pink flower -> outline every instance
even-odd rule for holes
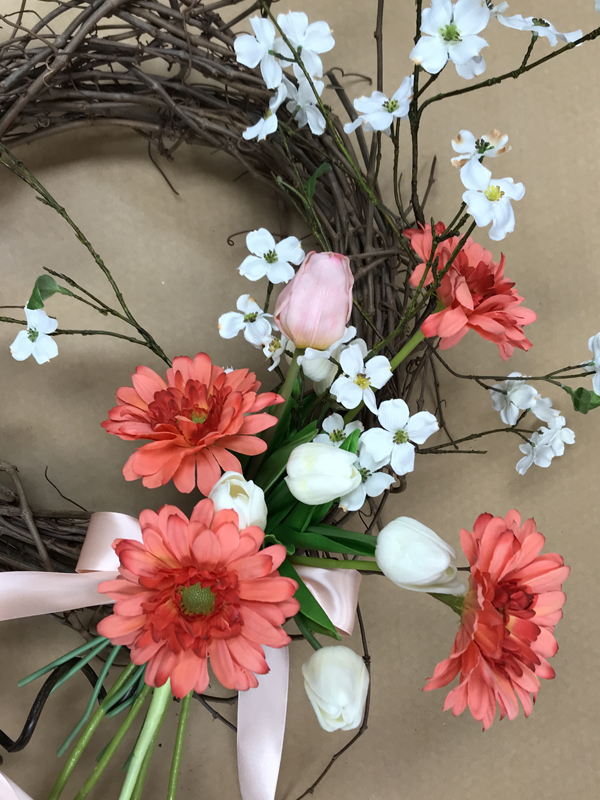
[[[352,308],[352,291],[354,279],[350,269],[348,258],[340,254],[328,252],[318,253],[314,252],[308,254],[295,276],[278,297],[275,309],[274,318],[278,329],[291,339],[297,348],[305,348],[309,347],[319,350],[325,350],[343,336]]]
[[[436,294],[447,308],[429,316],[420,328],[427,338],[440,336],[440,349],[447,349],[457,344],[471,328],[487,340],[497,344],[502,360],[507,360],[517,348],[527,351],[532,345],[523,332],[523,326],[536,321],[536,314],[531,310],[520,306],[523,300],[514,289],[514,283],[504,277],[504,254],[499,263],[494,262],[492,253],[469,238],[443,278]],[[431,253],[433,241],[431,225],[427,225],[422,229],[411,229],[404,232],[422,261],[427,262]],[[438,260],[437,271],[441,272],[447,264],[453,251],[459,242],[459,237],[452,237],[436,246],[435,256]],[[419,285],[425,270],[424,262],[416,267],[410,278],[411,285],[415,287]],[[434,278],[430,269],[423,286],[431,284]],[[445,230],[444,223],[438,222],[435,229],[439,235]]]
[[[502,718],[507,715],[511,720],[518,716],[520,699],[526,716],[530,715],[540,686],[539,678],[552,679],[556,674],[546,659],[556,654],[558,647],[553,635],[554,628],[562,616],[562,607],[566,598],[560,587],[570,572],[560,555],[553,553],[539,555],[546,538],[536,530],[535,520],[529,518],[522,527],[519,513],[512,509],[504,519],[487,514],[479,515],[472,533],[461,529],[461,544],[471,566],[470,588],[465,598],[462,622],[449,658],[437,665],[434,674],[423,689],[430,690],[446,686],[461,672],[459,685],[449,692],[443,710],[452,709],[454,716],[461,714],[468,706],[474,718],[483,722],[484,731],[492,725],[498,704]]]
[[[164,485],[172,479],[180,492],[189,493],[197,486],[207,496],[223,471],[242,472],[241,463],[230,451],[251,455],[265,452],[266,443],[254,435],[276,424],[277,418],[267,413],[254,413],[284,401],[277,393],[256,394],[260,385],[254,374],[243,368],[227,373],[221,367],[212,365],[209,355],[201,353],[192,360],[187,357],[176,357],[164,380],[152,370],[144,366],[138,366],[132,380],[134,388],[122,386],[117,392],[118,405],[109,412],[110,419],[101,424],[107,431],[125,440],[153,440],[138,449],[126,462],[123,471],[126,481],[141,478],[145,487],[154,488]]]
[[[147,664],[144,681],[151,686],[161,686],[170,678],[174,696],[182,698],[193,690],[202,693],[208,685],[208,659],[217,678],[226,688],[242,690],[258,686],[256,675],[269,672],[262,645],[281,649],[291,641],[280,626],[298,611],[299,603],[293,596],[297,588],[296,581],[279,575],[277,568],[287,555],[284,545],[273,545],[260,550],[265,533],[255,525],[240,531],[237,512],[227,509],[215,514],[213,501],[205,498],[196,505],[190,520],[177,507],[165,505],[156,513],[147,509],[140,515],[143,543],[127,539],[116,539],[113,546],[120,560],[120,578],[100,584],[99,590],[115,600],[114,613],[99,623],[97,631],[114,643],[130,647],[133,664]]]

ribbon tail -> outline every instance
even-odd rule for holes
[[[238,701],[237,744],[238,773],[240,789],[243,800],[274,800],[279,772],[283,745],[287,706],[289,671],[289,653],[287,647],[276,649],[264,646],[265,656],[270,669],[269,673],[257,676],[259,683],[258,687],[239,693]]]
[[[32,798],[25,792],[21,789],[5,775],[0,771],[0,796],[1,800],[32,800]]]

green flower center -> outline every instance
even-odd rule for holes
[[[191,416],[191,421],[195,424],[204,424],[207,418],[208,414],[205,412],[192,411]]]
[[[274,355],[281,347],[281,343],[280,339],[276,338],[274,338],[270,343],[268,348],[271,355]]]
[[[179,587],[179,591],[181,599],[181,608],[184,613],[190,615],[200,614],[205,616],[211,613],[215,607],[216,596],[209,587],[202,587],[200,583],[187,587]]]
[[[249,323],[255,322],[257,318],[258,314],[258,312],[252,312],[247,314],[246,314],[243,319],[244,322]]]
[[[457,27],[455,23],[451,23],[441,28],[440,27],[439,32],[443,39],[447,42],[458,42],[462,41],[460,34]]]
[[[490,143],[482,138],[475,141],[475,147],[479,155],[483,155],[490,150],[494,149],[494,146]]]
[[[544,27],[546,28],[550,27],[550,23],[542,18],[532,18],[532,21],[533,25],[540,27]]]
[[[347,437],[343,429],[336,429],[329,434],[330,441],[334,443],[343,442]]]
[[[39,332],[35,329],[29,329],[27,332],[28,339],[32,342],[34,342],[38,339],[39,335]]]
[[[271,250],[269,251],[263,255],[264,260],[268,263],[271,264],[277,262],[278,260],[277,254],[275,250]]]
[[[487,199],[493,202],[498,201],[503,197],[505,193],[501,191],[500,186],[494,185],[487,188],[484,193]]]
[[[365,468],[358,468],[358,472],[360,473],[362,481],[362,483],[365,483],[371,475],[371,472]]]
[[[393,440],[395,444],[399,444],[408,443],[409,439],[408,433],[404,429],[400,429],[395,432]]]
[[[399,102],[393,99],[385,102],[382,105],[384,109],[391,113],[399,109]]]
[[[367,390],[370,386],[369,378],[363,373],[358,373],[355,379],[354,383],[360,387],[363,391]]]

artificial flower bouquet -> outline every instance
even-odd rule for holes
[[[3,143],[1,161],[62,216],[89,251],[117,300],[114,307],[65,275],[49,269],[36,282],[23,319],[1,317],[3,322],[24,325],[10,346],[14,359],[46,363],[58,355],[56,336],[79,333],[116,336],[147,348],[167,369],[138,366],[102,425],[109,434],[140,444],[123,466],[124,478],[153,489],[170,483],[195,501],[189,517],[173,504],[141,512],[139,520],[114,512],[93,513],[75,574],[63,571],[35,572],[0,574],[0,616],[5,619],[90,606],[105,606],[94,637],[22,681],[53,675],[55,689],[99,655],[105,661],[85,712],[58,752],[70,753],[48,797],[58,800],[103,717],[121,715],[122,723],[76,796],[81,800],[90,794],[133,724],[140,729],[118,800],[140,798],[161,725],[175,698],[181,705],[166,798],[175,799],[183,752],[183,739],[194,696],[202,699],[212,678],[238,694],[238,763],[242,797],[273,800],[283,735],[287,684],[287,649],[293,634],[308,641],[315,651],[302,668],[305,689],[319,723],[326,731],[363,729],[369,693],[369,662],[339,642],[354,627],[361,576],[384,576],[402,589],[425,593],[453,609],[461,620],[450,655],[436,666],[424,689],[443,688],[459,675],[443,706],[457,716],[467,709],[487,730],[496,716],[530,715],[542,679],[555,677],[548,660],[558,650],[554,632],[565,598],[561,588],[570,571],[559,554],[542,552],[546,541],[533,520],[522,520],[518,512],[484,513],[461,530],[462,556],[420,521],[403,516],[383,524],[381,517],[388,494],[405,490],[424,453],[459,451],[467,443],[498,431],[498,426],[455,439],[448,435],[439,398],[430,411],[424,407],[426,373],[445,368],[459,379],[473,378],[490,396],[490,410],[519,441],[521,475],[533,465],[545,468],[575,440],[561,412],[533,385],[548,382],[564,390],[577,413],[600,406],[600,333],[589,339],[590,357],[538,377],[459,375],[441,355],[471,331],[498,347],[502,360],[531,347],[525,328],[537,319],[505,273],[505,256],[496,261],[481,239],[503,240],[516,226],[512,202],[522,200],[526,188],[511,178],[497,179],[487,165],[510,150],[507,136],[495,130],[477,137],[464,129],[450,142],[464,192],[445,222],[426,221],[418,177],[418,134],[428,104],[484,87],[485,81],[433,96],[428,89],[452,61],[461,80],[472,81],[485,71],[483,31],[493,23],[531,34],[521,67],[493,81],[514,78],[599,34],[560,33],[546,19],[507,15],[507,2],[495,7],[483,0],[433,0],[430,9],[417,0],[413,69],[391,96],[384,95],[381,74],[376,92],[343,104],[351,120],[344,125],[323,99],[323,55],[336,44],[328,25],[298,12],[274,15],[269,2],[256,2],[248,12],[251,29],[217,45],[252,91],[256,107],[236,139],[253,171],[263,155],[276,185],[306,222],[314,249],[307,254],[299,237],[274,235],[264,228],[249,232],[239,274],[266,287],[260,303],[246,293],[215,321],[222,338],[239,338],[265,353],[272,384],[263,392],[254,372],[215,365],[207,353],[170,358],[131,311],[110,270],[63,207]],[[133,333],[63,330],[44,310],[58,292],[132,327]],[[393,143],[394,211],[378,187],[384,136]],[[411,202],[402,202],[398,171],[406,125],[412,140]],[[102,686],[120,652],[129,662],[108,691]],[[540,38],[556,49],[531,61]],[[371,516],[360,532],[355,515],[366,507]],[[592,387],[570,385],[592,378]]]

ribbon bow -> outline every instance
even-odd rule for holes
[[[111,545],[117,537],[143,541],[139,521],[129,515],[113,512],[98,512],[92,514],[75,573],[21,572],[0,573],[0,621],[65,611],[113,602],[97,589],[100,583],[118,577],[119,560]],[[264,646],[265,656],[270,669],[267,674],[258,676],[258,688],[239,693],[237,747],[239,784],[243,800],[274,800],[282,752],[286,717],[289,673],[289,648],[274,649]],[[298,566],[297,572],[340,633],[350,635],[353,629],[361,575],[352,569],[331,570]],[[28,796],[0,772],[0,798],[12,800],[31,800]]]

